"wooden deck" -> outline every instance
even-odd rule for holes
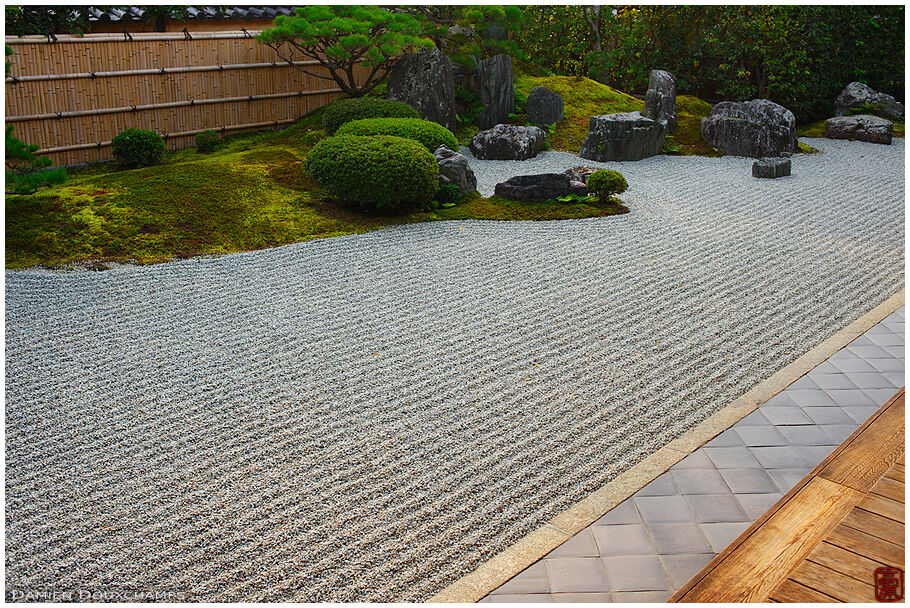
[[[904,519],[905,515],[904,464],[904,390],[903,388],[850,437],[728,547],[667,601],[678,602],[875,602],[874,571],[881,567],[904,568]]]

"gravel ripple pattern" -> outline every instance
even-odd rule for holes
[[[790,179],[752,179],[750,159],[684,157],[601,164],[623,171],[631,187],[622,197],[632,213],[613,217],[545,223],[471,221],[418,224],[246,253],[92,273],[6,272],[6,577],[8,598],[12,589],[174,589],[192,600],[395,601],[424,600],[687,430],[904,287],[904,141],[888,146],[844,141],[810,140],[823,153],[795,158]],[[530,162],[471,161],[483,193],[507,177],[594,163],[550,151]]]

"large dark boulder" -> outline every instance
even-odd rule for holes
[[[456,128],[455,87],[452,62],[435,47],[433,50],[412,54],[406,54],[398,60],[389,75],[387,89],[387,98],[406,103],[415,108],[423,119],[435,122],[454,132]]]
[[[478,101],[483,107],[476,120],[476,124],[483,129],[488,129],[494,126],[507,121],[509,114],[514,111],[515,105],[513,82],[513,73],[511,57],[505,54],[500,54],[478,62],[476,76]]]
[[[530,202],[540,202],[573,193],[582,195],[587,194],[587,190],[583,184],[573,180],[565,173],[550,173],[543,174],[519,176],[513,177],[504,182],[496,184],[494,192],[497,196],[513,200],[518,200]]]
[[[850,82],[835,100],[835,116],[846,116],[852,108],[861,108],[865,103],[877,107],[879,113],[885,116],[897,119],[904,118],[904,106],[892,96],[876,91],[864,83],[856,82]]]
[[[560,95],[542,86],[537,86],[529,93],[527,101],[526,108],[529,123],[537,125],[551,125],[561,120],[564,115],[564,103]]]
[[[649,83],[645,98],[645,104],[641,115],[659,121],[667,121],[669,129],[675,129],[677,124],[676,99],[676,78],[668,72],[663,70],[651,70],[649,77]]]
[[[444,146],[440,146],[434,153],[439,169],[439,178],[440,184],[453,184],[459,188],[459,197],[476,190],[477,184],[476,176],[464,156]]]
[[[667,132],[667,122],[657,121],[645,117],[639,112],[629,112],[590,117],[589,130],[579,153],[579,157],[600,162],[615,161],[635,161],[658,154],[663,146]]]
[[[782,156],[783,152],[793,152],[797,150],[796,121],[792,112],[781,106],[764,98],[743,102],[722,101],[715,105],[710,116],[703,118],[701,122],[702,137],[713,147],[718,149],[725,154],[757,158]]]
[[[851,116],[843,116],[826,119],[825,130],[825,136],[834,139],[844,139],[891,145],[893,130],[893,124],[886,119],[870,115],[855,115]]]
[[[533,157],[541,152],[546,135],[540,127],[499,124],[492,128],[474,135],[469,148],[476,158],[488,160],[525,160]]]

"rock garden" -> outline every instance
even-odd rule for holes
[[[6,271],[6,581],[9,590],[117,591],[116,599],[141,599],[136,590],[174,592],[184,602],[425,602],[454,587],[466,602],[481,599],[474,574],[493,571],[498,586],[528,561],[514,560],[516,546],[550,550],[571,536],[553,521],[581,528],[605,513],[604,489],[635,492],[627,471],[661,472],[646,459],[670,445],[690,445],[696,426],[721,434],[724,417],[756,387],[904,289],[903,6],[415,6],[307,5],[258,33],[213,39],[263,45],[275,62],[254,68],[319,73],[306,81],[331,93],[275,91],[271,101],[306,98],[304,114],[242,132],[197,128],[194,147],[182,149],[146,124],[118,124],[108,143],[116,161],[56,169],[14,124],[7,127]],[[178,46],[197,33],[172,27],[165,35]],[[127,105],[111,113],[134,117]]]

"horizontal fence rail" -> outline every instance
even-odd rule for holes
[[[323,67],[311,60],[293,62],[313,74],[305,74],[277,58],[272,49],[255,41],[256,31],[227,31],[190,34],[179,33],[91,34],[84,36],[58,36],[56,41],[44,36],[7,37],[5,42],[13,48],[10,76],[6,78],[6,122],[15,124],[16,136],[31,144],[37,144],[59,166],[112,159],[110,141],[118,132],[130,127],[154,130],[163,136],[170,150],[193,146],[193,136],[209,128],[224,133],[283,126],[335,100],[342,94]],[[363,79],[366,70],[358,64],[354,74]]]

